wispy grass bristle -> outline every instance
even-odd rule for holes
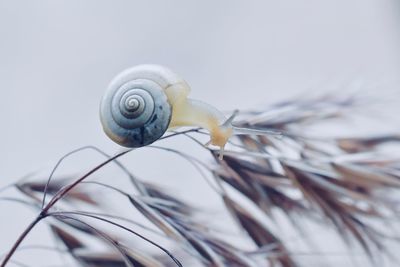
[[[204,266],[211,267],[236,266],[240,267],[269,266],[295,267],[306,266],[299,262],[290,244],[269,222],[279,225],[281,220],[287,221],[294,232],[299,233],[303,236],[309,234],[307,227],[303,227],[303,223],[320,224],[336,232],[350,249],[356,244],[369,256],[372,264],[382,255],[391,255],[390,250],[386,245],[387,240],[398,242],[397,238],[380,227],[399,215],[400,160],[380,148],[386,144],[397,144],[400,140],[400,135],[390,134],[357,137],[353,136],[311,137],[303,130],[308,126],[315,126],[322,122],[338,123],[354,108],[360,108],[363,102],[354,97],[337,97],[330,95],[308,99],[304,98],[282,102],[258,111],[240,112],[234,126],[264,130],[266,135],[239,135],[232,138],[227,146],[223,159],[219,159],[219,151],[202,145],[201,138],[205,132],[197,128],[168,134],[162,138],[166,144],[169,138],[185,136],[208,152],[208,162],[186,152],[157,145],[151,147],[185,158],[206,180],[221,202],[230,222],[236,222],[239,231],[234,233],[243,240],[243,244],[231,243],[229,235],[214,229],[215,225],[204,220],[206,212],[160,186],[139,178],[120,162],[119,158],[136,150],[127,150],[112,156],[93,146],[88,146],[74,150],[62,157],[46,180],[23,180],[1,190],[2,195],[13,187],[19,190],[21,198],[3,196],[0,200],[17,201],[38,211],[38,216],[21,235],[12,248],[3,258],[0,267],[5,267],[30,231],[40,222],[45,221],[56,240],[65,247],[67,253],[78,266],[118,267],[123,266],[184,266]],[[102,155],[106,159],[81,177],[59,177],[55,171],[70,155],[78,156],[82,150],[91,150]],[[114,162],[129,180],[131,187],[122,189],[112,184],[86,179]],[[114,214],[104,199],[114,195],[122,196],[127,201],[126,214]],[[102,188],[112,193],[100,196],[88,190],[89,185]],[[131,244],[138,244],[138,240],[158,249],[150,251]],[[107,245],[107,251],[98,251],[92,246],[92,242]],[[269,131],[282,133],[282,139],[267,135]],[[141,214],[143,220],[139,222],[131,218],[130,214]]]

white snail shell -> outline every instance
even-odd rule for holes
[[[168,130],[188,126],[196,126],[208,130],[210,137],[210,144],[220,147],[220,158],[222,158],[224,147],[235,130],[231,123],[235,115],[227,119],[219,110],[208,104],[201,101],[189,98],[190,88],[186,82],[169,69],[158,65],[139,65],[123,72],[111,82],[101,102],[100,109],[100,116],[104,131],[114,142],[126,147],[139,147],[149,145],[161,137]]]
[[[166,94],[165,89],[177,83],[186,83],[170,70],[164,67],[157,65],[139,65],[123,72],[114,79],[110,84],[101,102],[100,109],[100,116],[104,131],[112,140],[121,145],[127,147],[141,147],[152,143],[161,137],[169,127],[172,115],[172,106]]]
[[[207,143],[220,147],[220,159],[222,159],[225,145],[233,134],[248,134],[263,135],[268,134],[281,135],[281,133],[236,127],[231,124],[237,112],[227,119],[219,110],[208,104],[201,101],[189,98],[190,88],[186,82],[169,69],[158,65],[139,65],[123,72],[111,82],[101,102],[100,109],[100,116],[104,131],[114,142],[126,147],[139,147],[149,145],[161,137],[168,129],[189,126],[197,126],[208,130],[211,140]]]

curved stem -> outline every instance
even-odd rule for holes
[[[47,182],[45,186],[44,191],[42,202],[42,210],[46,202],[47,190],[49,186],[55,172],[62,162],[68,157],[76,153],[87,149],[91,149],[106,157],[107,158],[111,158],[111,156],[95,146],[94,146],[88,145],[90,146],[84,146],[74,150],[66,154],[62,157],[61,157],[52,170],[51,174],[49,176]],[[133,184],[139,192],[139,193],[144,194],[146,193],[144,188],[143,187],[143,186],[124,165],[117,160],[114,160],[115,164],[124,172],[127,174]]]
[[[6,265],[10,260],[12,256],[15,252],[19,246],[25,238],[31,231],[45,216],[43,213],[40,213],[38,217],[30,223],[30,224],[19,237],[5,257],[0,266],[1,267],[5,267]]]
[[[114,156],[109,158],[105,161],[95,167],[68,186],[67,186],[60,191],[43,207],[41,212],[29,225],[19,237],[5,257],[1,263],[0,267],[5,267],[22,242],[35,226],[44,218],[48,216],[48,211],[61,199],[80,183],[90,176],[92,174],[106,165],[111,162],[133,150],[129,149],[119,153]],[[183,133],[194,132],[198,131],[200,129],[196,128],[195,129],[191,129],[177,133],[174,133],[164,137],[159,139],[166,139]],[[45,199],[44,197],[42,204],[45,205]]]
[[[106,165],[112,161],[131,151],[130,149],[125,151],[121,152],[98,165],[94,168],[78,179],[73,183],[63,189],[57,194],[53,197],[51,201],[43,208],[41,212],[35,220],[31,222],[31,223],[24,231],[19,237],[5,257],[0,266],[1,267],[5,267],[19,246],[25,238],[35,226],[39,222],[46,217],[49,210],[61,199],[68,193],[76,186],[92,174]]]
[[[106,165],[111,162],[125,154],[131,151],[133,149],[129,149],[119,153],[103,162],[92,169],[84,175],[82,176],[74,182],[57,193],[47,205],[43,208],[42,213],[47,214],[48,211],[61,199],[74,188],[80,183],[87,178],[92,174]]]
[[[102,221],[120,228],[133,234],[149,243],[158,248],[167,254],[175,263],[178,267],[183,267],[179,260],[174,257],[171,252],[170,252],[166,249],[153,241],[138,233],[122,225],[107,219],[103,218],[99,216],[83,213],[77,212],[79,213],[71,212],[52,212],[54,213],[49,213],[49,216],[56,216],[54,217],[60,216],[64,216],[71,219],[75,219],[76,220],[75,218],[69,216],[65,216],[65,214],[73,214],[91,218],[101,221]]]

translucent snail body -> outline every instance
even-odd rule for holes
[[[225,125],[226,119],[223,114],[209,104],[196,100],[188,98],[183,98],[179,103],[174,103],[172,107],[173,111],[172,118],[170,124],[170,128],[173,128],[185,126],[198,126],[208,130],[210,134],[210,144],[218,146],[223,148],[231,136],[233,132],[233,128]],[[168,90],[167,93],[168,96]]]
[[[185,126],[196,126],[204,128],[210,132],[210,144],[219,146],[222,150],[233,133],[233,128],[222,113],[207,103],[188,98],[190,87],[184,80],[165,67],[157,65],[139,65],[123,72],[112,81],[101,102],[100,109],[100,116],[104,131],[114,142],[127,147],[138,147],[150,144],[160,138],[167,130]]]

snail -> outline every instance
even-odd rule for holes
[[[231,125],[236,112],[228,119],[222,112],[210,105],[201,101],[189,98],[190,88],[188,84],[176,74],[167,68],[159,65],[139,65],[126,70],[113,79],[103,97],[100,106],[100,116],[102,125],[106,135],[119,145],[127,147],[140,147],[148,145],[160,138],[166,131],[186,126],[197,126],[208,130],[211,140],[207,143],[220,147],[220,157],[222,157],[224,148],[230,137],[234,134],[249,133],[266,133],[262,131],[238,128]]]

